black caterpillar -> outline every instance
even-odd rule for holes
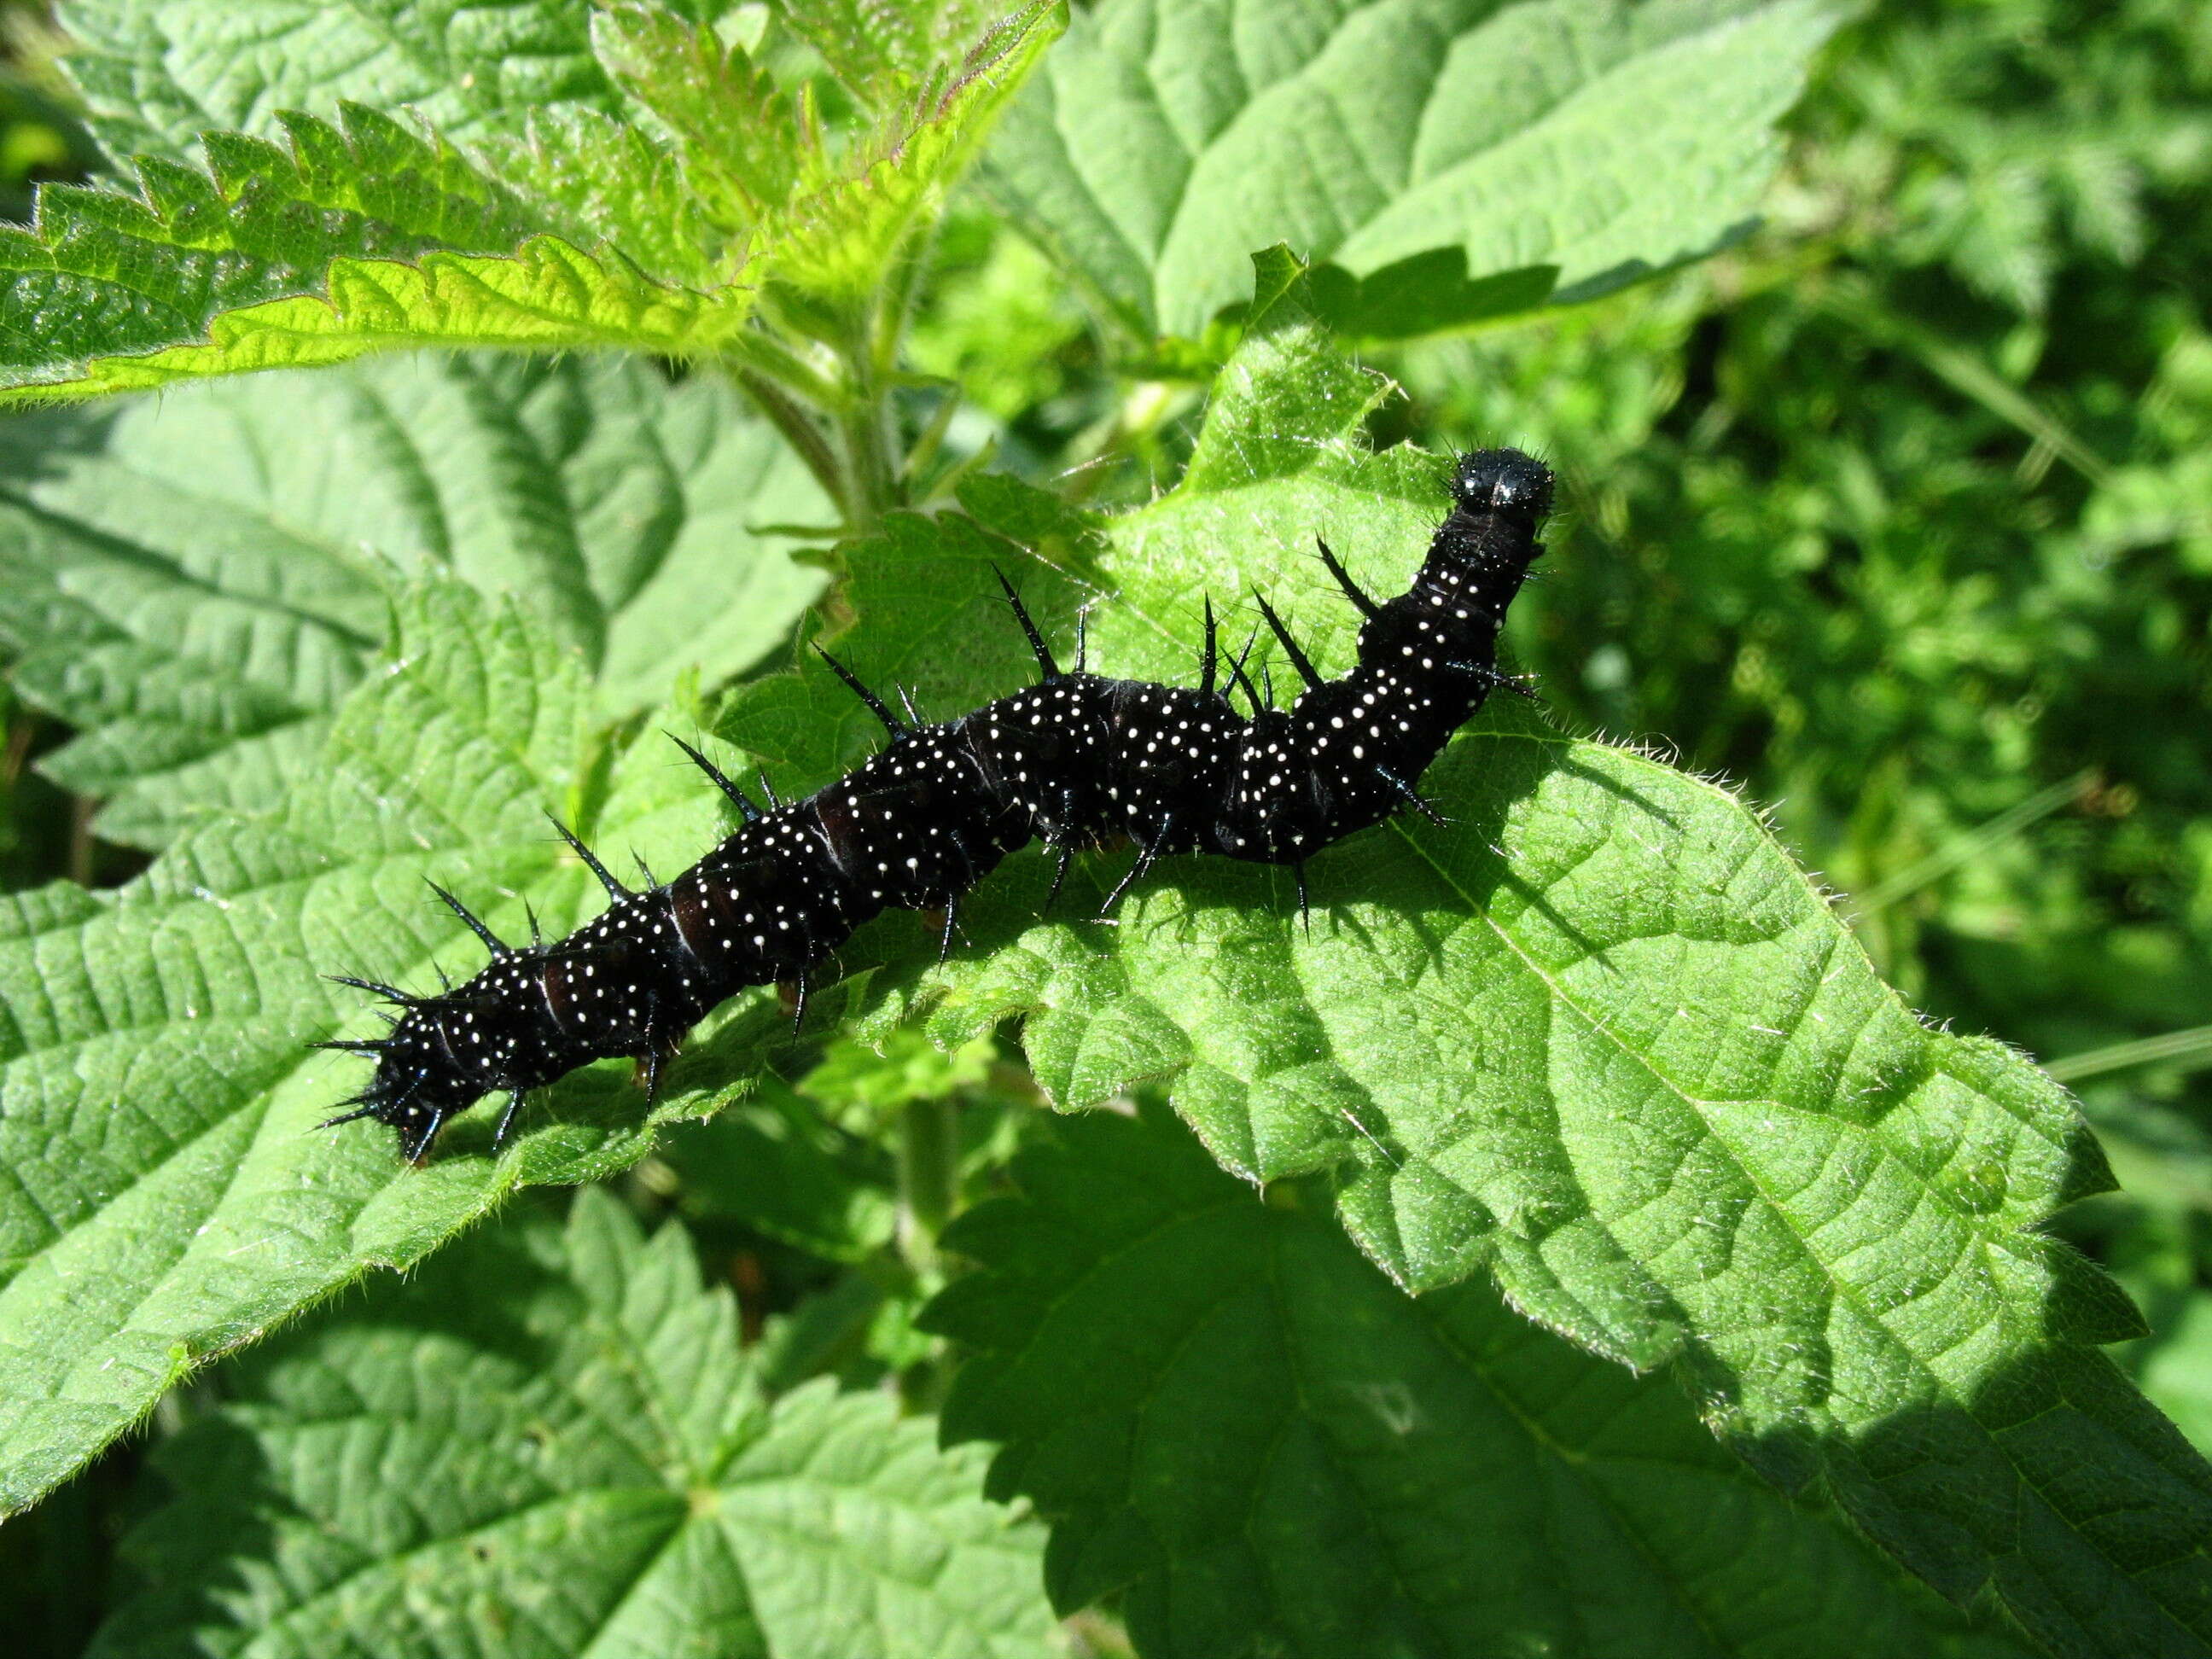
[[[1408,592],[1380,605],[1360,592],[1323,541],[1320,556],[1364,620],[1352,672],[1323,681],[1263,599],[1258,609],[1307,687],[1289,710],[1267,708],[1237,658],[1219,652],[1209,603],[1200,686],[1185,690],[1061,671],[1004,575],[1000,580],[1042,670],[1041,684],[940,726],[903,722],[834,658],[823,658],[886,726],[891,742],[878,756],[808,799],[763,809],[688,744],[682,746],[735,805],[743,826],[675,881],[631,893],[564,826],[560,832],[610,893],[608,911],[562,941],[508,946],[443,888],[436,890],[493,953],[489,965],[464,985],[428,998],[346,977],[405,1009],[384,1039],[318,1045],[376,1055],[374,1079],[331,1124],[371,1116],[396,1129],[405,1157],[420,1161],[446,1121],[490,1091],[509,1092],[501,1139],[526,1092],[596,1058],[636,1055],[650,1099],[665,1060],[705,1012],[743,987],[796,981],[802,1020],[807,974],[862,924],[889,908],[944,911],[947,949],[959,897],[1011,852],[1037,837],[1060,853],[1054,894],[1074,850],[1127,836],[1139,854],[1106,906],[1163,855],[1197,851],[1291,866],[1405,806],[1436,816],[1415,788],[1425,769],[1494,685],[1519,686],[1494,666],[1497,632],[1534,557],[1553,489],[1550,471],[1520,451],[1498,448],[1463,456],[1450,485],[1454,503]],[[1239,714],[1216,681],[1222,664],[1255,712]]]

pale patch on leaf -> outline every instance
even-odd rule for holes
[[[390,357],[327,370],[212,382],[121,404],[49,410],[0,422],[0,637],[14,650],[17,692],[77,729],[41,769],[104,804],[98,824],[106,838],[157,847],[210,813],[271,811],[307,775],[335,708],[370,670],[384,639],[392,597],[406,580],[448,572],[489,595],[510,595],[592,670],[604,714],[628,719],[664,700],[684,672],[711,688],[752,665],[781,640],[822,580],[791,560],[791,542],[759,526],[820,520],[829,512],[817,485],[731,386],[711,375],[673,384],[652,366],[623,357],[541,359],[486,353]]]

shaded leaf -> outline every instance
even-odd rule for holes
[[[686,1217],[732,1223],[832,1261],[863,1261],[890,1241],[896,1223],[893,1173],[883,1148],[829,1123],[815,1103],[777,1079],[764,1081],[757,1095],[700,1124],[683,1126],[670,1134],[659,1154],[682,1182],[676,1203]]]
[[[1517,1317],[1483,1284],[1410,1298],[1362,1258],[1328,1218],[1255,1194],[1214,1168],[1180,1127],[1099,1113],[1061,1126],[1059,1146],[1018,1160],[1019,1197],[969,1213],[947,1242],[983,1266],[938,1297],[925,1322],[979,1352],[961,1370],[945,1413],[948,1436],[1000,1441],[991,1490],[1029,1497],[1054,1527],[1048,1582],[1063,1612],[1117,1591],[1139,1648],[1152,1656],[1473,1654],[1526,1650],[1603,1656],[2021,1653],[2008,1639],[1980,1636],[1827,1512],[1791,1502],[1746,1472],[1705,1430],[1674,1382],[1610,1367]]]
[[[528,1209],[446,1253],[424,1272],[286,1334],[232,1372],[232,1400],[163,1445],[157,1463],[176,1494],[125,1546],[143,1587],[108,1620],[91,1650],[99,1655],[445,1655],[459,1630],[501,1653],[814,1656],[1012,1656],[1045,1653],[1052,1621],[1037,1591],[1034,1531],[974,1497],[979,1458],[936,1450],[927,1420],[899,1422],[890,1399],[811,1384],[770,1404],[738,1347],[735,1303],[726,1291],[705,1291],[683,1230],[667,1226],[649,1241],[612,1198],[586,1191],[563,1227]]]

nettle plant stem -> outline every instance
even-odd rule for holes
[[[732,379],[782,434],[838,508],[842,528],[847,535],[866,534],[889,512],[908,503],[911,468],[891,391],[899,381],[902,347],[925,252],[909,248],[893,260],[878,292],[866,301],[827,309],[787,301],[769,287],[760,295],[757,325],[725,366]]]
[[[738,364],[730,367],[731,378],[785,439],[823,489],[842,507],[844,476],[836,447],[825,433],[819,417],[804,399],[793,394],[787,386],[757,367]]]
[[[933,1273],[939,1266],[939,1238],[959,1206],[960,1105],[957,1098],[939,1097],[910,1102],[902,1109],[898,1133],[897,1162],[900,1246],[908,1264],[918,1273]]]

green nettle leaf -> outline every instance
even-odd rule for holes
[[[1118,1591],[1134,1640],[1153,1659],[1260,1653],[1366,1656],[1542,1651],[1650,1659],[1677,1655],[2019,1655],[2010,1639],[1980,1634],[1828,1512],[1794,1503],[1752,1475],[1713,1440],[1674,1382],[1607,1365],[1514,1315],[1485,1284],[1409,1297],[1362,1257],[1327,1216],[1266,1202],[1213,1166],[1179,1127],[1101,1113],[1063,1125],[1058,1147],[1024,1155],[1014,1170],[1022,1195],[968,1213],[946,1241],[984,1268],[939,1297],[924,1322],[974,1348],[945,1410],[947,1437],[1003,1442],[989,1489],[1030,1498],[1054,1527],[1048,1583],[1063,1611]]]
[[[2201,1451],[2212,1447],[2212,1295],[2193,1288],[2173,1297],[2166,1317],[2157,1320],[2158,1334],[2134,1355],[2133,1372],[2148,1396],[2169,1414]]]
[[[1454,744],[1424,781],[1448,824],[1408,819],[1352,838],[1310,861],[1311,929],[1300,922],[1291,872],[1198,859],[1167,861],[1125,899],[1111,923],[1038,920],[1049,863],[1017,858],[961,907],[970,946],[942,970],[911,918],[870,935],[893,959],[870,983],[878,1023],[917,1012],[947,1044],[1020,1015],[1030,1060],[1059,1105],[1082,1109],[1158,1079],[1224,1166],[1255,1181],[1333,1170],[1345,1224],[1393,1277],[1423,1290],[1489,1271],[1516,1308],[1590,1351],[1640,1369],[1677,1364],[1727,1443],[1786,1487],[1821,1479],[1850,1518],[1943,1592],[1963,1600],[1987,1583],[2057,1652],[2200,1652],[2207,1632],[2212,1472],[2095,1348],[2141,1328],[2118,1287],[2037,1227],[2068,1200],[2110,1184],[2099,1148],[2063,1091],[2002,1045],[1930,1030],[1902,1005],[1755,815],[1725,791],[1635,753],[1565,738],[1501,698]],[[990,568],[1005,565],[1073,655],[1073,613],[1091,600],[1091,650],[1106,672],[1189,681],[1203,596],[1267,592],[1329,672],[1349,662],[1356,617],[1310,551],[1324,533],[1371,592],[1401,592],[1438,515],[1440,461],[1404,450],[1371,456],[1358,440],[1377,387],[1281,307],[1226,370],[1184,483],[1141,512],[1088,523],[1003,485],[967,498],[1003,535],[964,520],[898,520],[853,559],[855,627],[840,648],[865,678],[917,687],[925,712],[942,716],[1022,682],[1029,670]],[[748,687],[722,728],[819,778],[866,718],[833,723],[827,675]],[[1057,914],[1079,917],[1119,866],[1072,882]]]
[[[210,173],[152,158],[139,162],[138,189],[53,187],[41,191],[33,228],[0,227],[0,386],[23,398],[154,388],[200,375],[337,362],[382,347],[499,345],[548,350],[617,345],[681,357],[712,349],[743,325],[750,295],[729,287],[709,294],[665,286],[617,252],[586,253],[553,233],[573,230],[489,178],[443,140],[422,137],[362,106],[345,105],[340,127],[301,114],[284,117],[289,147],[236,133],[207,135]]]
[[[779,11],[821,54],[833,73],[863,103],[878,106],[925,84],[934,68],[961,58],[1008,15],[1003,0],[902,0],[895,5],[873,4],[871,0],[783,0]]]
[[[204,131],[232,130],[274,137],[283,111],[329,113],[340,100],[415,110],[449,135],[467,139],[519,132],[532,112],[556,102],[611,111],[618,100],[588,46],[588,0],[481,0],[463,7],[425,7],[417,0],[353,0],[339,7],[300,0],[64,0],[61,18],[78,44],[69,67],[86,97],[93,125],[112,155],[155,154],[185,161]],[[684,10],[720,13],[730,6],[685,4]]]
[[[642,1157],[653,1138],[624,1064],[588,1067],[525,1112],[503,1157],[486,1158],[491,1120],[474,1117],[427,1168],[407,1168],[379,1125],[315,1127],[364,1077],[357,1056],[310,1054],[307,1041],[379,1030],[359,996],[319,978],[342,971],[416,987],[436,982],[435,964],[473,973],[483,952],[422,885],[426,877],[465,890],[509,937],[526,936],[526,903],[557,932],[600,908],[598,885],[552,838],[543,811],[561,807],[618,858],[632,849],[667,870],[681,866],[725,831],[711,795],[656,733],[633,750],[609,755],[592,738],[593,702],[576,655],[534,618],[498,612],[460,586],[433,583],[403,598],[392,667],[367,682],[341,707],[320,756],[268,817],[217,820],[188,833],[128,887],[95,894],[66,884],[9,897],[0,916],[0,1513],[22,1508],[131,1425],[171,1382],[374,1266],[410,1264],[521,1183],[591,1180]],[[696,1036],[654,1120],[702,1110],[744,1087],[788,1024],[767,994],[734,1001]],[[649,724],[685,725],[673,710]]]
[[[588,108],[551,108],[534,115],[522,137],[480,139],[472,149],[505,183],[540,206],[549,219],[577,225],[662,282],[708,292],[732,280],[739,273],[744,247],[707,210],[707,194],[697,188],[678,153],[636,125]]]
[[[649,3],[613,6],[595,19],[592,39],[608,72],[674,137],[684,173],[705,216],[726,232],[750,231],[761,275],[846,305],[867,300],[918,218],[969,163],[1001,108],[1066,23],[1060,0],[1034,0],[994,27],[987,14],[965,4],[933,16],[926,7],[872,9],[866,18],[807,7],[789,15],[850,83],[870,112],[860,130],[839,140],[824,134],[810,96],[788,93],[743,50],[707,28]]]
[[[785,94],[768,70],[753,63],[741,48],[726,45],[713,29],[684,20],[657,5],[623,3],[597,13],[593,25],[594,47],[611,75],[675,135],[685,171],[711,206],[711,216],[726,229],[748,226],[785,199],[796,182],[800,163],[800,100]]]
[[[296,81],[340,118],[259,106],[259,91],[221,72],[204,94],[271,131],[204,131],[206,172],[178,157],[172,137],[112,119],[111,141],[155,140],[136,160],[137,187],[47,188],[30,230],[0,228],[0,397],[48,398],[161,386],[195,377],[341,362],[380,348],[477,345],[550,351],[611,347],[684,358],[731,349],[740,341],[756,288],[769,276],[845,305],[872,295],[915,223],[972,157],[994,115],[1066,21],[1058,0],[1035,0],[953,65],[914,64],[856,133],[827,137],[807,97],[792,97],[710,25],[726,6],[524,7],[501,52],[541,41],[556,96],[533,111],[507,82],[483,106],[463,100],[473,149],[404,125],[345,97],[341,90],[382,84],[377,75],[348,70],[343,52],[312,50]],[[200,100],[164,81],[161,7],[103,8],[85,71],[95,105],[113,113],[142,75],[156,125]],[[416,53],[436,38],[418,7],[399,21],[375,5],[400,81],[426,71]],[[451,56],[471,63],[492,46],[471,39]],[[592,48],[588,68],[569,64],[569,38]]]
[[[580,246],[604,238],[659,280],[705,289],[728,280],[727,242],[702,216],[677,157],[659,139],[632,125],[623,92],[592,47],[593,6],[586,0],[508,0],[441,14],[410,0],[374,0],[337,11],[289,0],[251,0],[211,8],[194,0],[72,0],[67,21],[82,45],[66,60],[110,153],[119,159],[150,155],[189,166],[198,160],[200,137],[212,131],[283,139],[297,111],[330,119],[348,102],[410,112],[488,162],[492,172],[533,205],[535,230],[566,227]],[[653,11],[674,23],[709,21],[734,9],[732,0],[659,0]]]
[[[1586,298],[1703,253],[1741,232],[1781,155],[1773,125],[1799,95],[1808,61],[1838,21],[1819,0],[1723,0],[1712,4],[1574,0],[1255,0],[1226,8],[1203,0],[1109,0],[1085,15],[1008,116],[984,163],[985,180],[1012,214],[1133,334],[1192,336],[1249,291],[1248,252],[1283,240],[1348,274],[1322,291],[1361,332],[1415,333],[1540,302]]]
[[[780,278],[837,301],[853,304],[867,297],[917,219],[967,167],[1006,105],[1066,26],[1066,0],[1034,0],[984,35],[957,66],[929,77],[886,112],[875,131],[840,160],[835,174],[811,183],[773,222],[773,267]]]
[[[665,1226],[650,1240],[612,1198],[579,1194],[565,1228],[532,1206],[458,1245],[405,1283],[390,1283],[273,1341],[228,1374],[228,1402],[163,1444],[155,1462],[176,1496],[126,1540],[124,1553],[142,1586],[104,1625],[90,1650],[107,1659],[210,1654],[447,1656],[459,1642],[507,1655],[761,1655],[766,1659],[1009,1659],[1051,1652],[1052,1620],[1037,1588],[1038,1528],[975,1497],[981,1457],[939,1450],[928,1420],[902,1421],[884,1394],[840,1395],[823,1381],[770,1401],[738,1341],[737,1307],[726,1290],[706,1291],[683,1229]]]
[[[367,673],[384,636],[391,594],[403,580],[442,571],[518,600],[594,672],[600,709],[620,719],[654,707],[687,670],[714,684],[751,666],[778,643],[821,584],[764,526],[823,521],[831,511],[809,474],[726,383],[703,375],[672,386],[652,367],[621,358],[543,360],[488,354],[410,357],[199,386],[113,410],[44,411],[0,425],[0,637],[15,653],[17,690],[81,732],[45,768],[74,790],[111,798],[100,823],[108,837],[158,846],[209,810],[270,810],[311,769],[337,703]]]

